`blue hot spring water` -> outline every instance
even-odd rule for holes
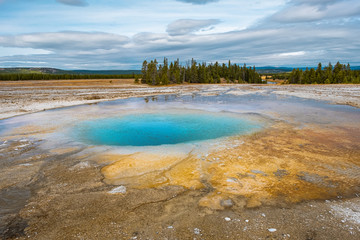
[[[88,144],[97,145],[128,146],[154,146],[166,144],[174,144],[198,141],[213,139],[240,134],[245,134],[260,128],[260,124],[249,121],[236,116],[230,116],[227,114],[180,114],[154,113],[149,114],[141,114],[127,115],[116,118],[111,118],[99,119],[91,121],[85,121],[75,127],[75,133],[78,139]]]

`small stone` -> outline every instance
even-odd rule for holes
[[[20,166],[32,166],[34,164],[27,163],[23,163],[25,164],[20,164]]]
[[[246,223],[250,222],[248,221],[250,220],[245,220]]]
[[[232,200],[231,199],[227,199],[225,200],[221,200],[220,203],[221,206],[228,208],[232,207],[234,205]]]
[[[260,214],[264,217],[266,217],[266,215],[264,213]]]
[[[231,218],[227,217],[223,218],[226,220],[224,221],[228,221],[226,222],[231,221]]]
[[[229,178],[225,181],[227,182],[232,183],[238,183],[238,180],[235,178]]]
[[[119,194],[117,193],[125,194],[126,192],[126,187],[124,186],[120,186],[115,188],[114,188],[110,191],[107,193],[114,194]]]
[[[201,231],[200,229],[196,228],[194,228],[194,234],[199,235]]]
[[[271,228],[267,230],[270,232],[276,232],[278,230],[274,228]]]

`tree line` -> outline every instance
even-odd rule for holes
[[[220,83],[224,81],[228,83],[262,83],[261,76],[256,71],[255,66],[247,68],[245,63],[242,67],[236,64],[232,64],[229,60],[227,64],[215,62],[214,64],[208,64],[204,62],[200,63],[193,59],[187,62],[185,66],[183,66],[179,63],[179,59],[169,63],[167,58],[164,58],[163,63],[159,64],[156,59],[149,62],[145,60],[142,65],[142,74],[141,83],[152,85],[183,84],[181,83]],[[135,79],[135,82],[139,82],[139,79]]]
[[[169,63],[167,58],[164,58],[163,63],[159,64],[156,59],[148,62],[145,60],[142,65],[141,75],[133,74],[65,74],[33,73],[0,73],[0,81],[39,80],[52,80],[75,79],[124,79],[135,78],[136,83],[143,83],[151,85],[160,85],[190,83],[266,83],[261,78],[260,74],[256,72],[256,66],[250,67],[233,64],[229,61],[221,64],[217,62],[209,64],[204,62],[200,63],[193,59],[190,61],[186,62],[185,66],[181,65],[178,59]],[[274,80],[277,79],[284,80],[284,83],[295,84],[341,84],[349,83],[360,84],[360,71],[351,69],[350,64],[345,65],[338,62],[334,66],[330,63],[323,68],[320,62],[316,68],[294,69],[290,72],[277,74],[264,74],[271,75]]]
[[[351,70],[350,64],[345,65],[338,62],[334,66],[330,63],[323,68],[321,63],[318,64],[317,68],[306,68],[304,71],[298,68],[297,69],[293,69],[291,73],[277,74],[273,75],[273,79],[283,79],[287,81],[287,83],[294,84],[344,84],[349,83],[360,84],[360,70]]]
[[[0,76],[0,81],[11,81],[32,80],[60,80],[69,79],[67,80],[74,79],[127,79],[136,78],[136,74],[122,74],[118,75],[98,74],[53,74],[33,73],[1,73]]]

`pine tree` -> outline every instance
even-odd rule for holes
[[[148,64],[146,60],[144,60],[142,67],[142,78],[141,83],[145,83],[144,84],[148,82],[147,78]]]

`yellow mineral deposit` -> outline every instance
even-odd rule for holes
[[[168,155],[144,153],[136,153],[129,155],[109,155],[103,156],[102,161],[108,162],[112,162],[111,164],[103,168],[102,172],[106,179],[106,182],[110,184],[128,184],[135,187],[141,188],[152,187],[156,187],[168,185],[179,185],[188,188],[196,189],[202,186],[199,180],[200,178],[199,171],[197,168],[198,161],[190,155],[184,154]]]
[[[360,176],[356,170],[359,166],[353,166],[360,162],[360,150],[351,146],[359,137],[348,129],[313,129],[308,128],[298,129],[286,124],[279,124],[261,132],[243,137],[235,137],[223,143],[233,147],[214,147],[206,156],[196,157],[192,154],[174,155],[158,154],[142,152],[129,155],[103,155],[101,161],[108,163],[102,170],[106,183],[113,184],[125,184],[135,188],[147,188],[160,187],[172,185],[181,186],[188,189],[196,189],[207,188],[210,192],[199,201],[200,206],[216,209],[223,209],[234,204],[241,207],[245,206],[250,208],[262,205],[270,205],[282,203],[293,203],[313,199],[324,199],[333,198],[339,195],[351,194],[350,186],[360,186]],[[230,144],[233,142],[244,142],[240,145]],[[350,152],[346,149],[354,149]]]

